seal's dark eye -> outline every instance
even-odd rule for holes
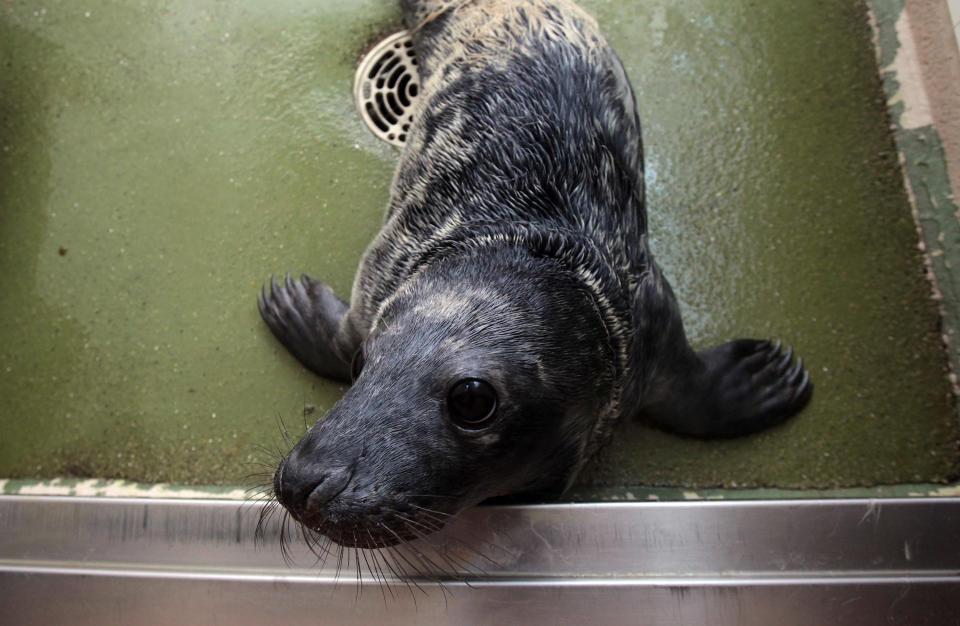
[[[453,422],[462,428],[470,430],[476,430],[484,428],[494,417],[497,406],[497,396],[495,391],[489,383],[478,379],[464,379],[455,383],[449,391],[447,401],[449,414]]]

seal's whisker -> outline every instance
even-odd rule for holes
[[[321,566],[322,567],[327,557],[331,555],[330,544],[332,543],[330,539],[323,535],[311,530],[310,537],[311,537],[310,544],[311,550],[315,552],[319,551],[322,557]]]
[[[379,557],[381,557],[379,550],[381,547],[380,542],[376,540],[368,528],[367,527],[366,532],[371,541],[377,549],[370,552],[370,556],[380,576],[381,587],[386,586],[392,598],[396,601],[396,598],[391,587],[387,582],[385,573],[379,561]]]
[[[375,582],[379,582],[376,570],[372,567],[371,558],[371,550],[364,547],[357,546],[356,549],[358,558],[362,557],[363,563],[371,577]]]
[[[261,510],[269,506],[271,502],[275,502],[274,498],[262,486],[248,488],[244,493],[244,507],[250,507],[261,506]]]
[[[272,502],[276,502],[273,497],[273,493],[263,485],[261,485],[254,487],[248,487],[243,493],[243,497],[247,504],[254,506],[258,504],[262,504],[265,506]]]
[[[463,572],[467,574],[478,574],[484,577],[489,576],[489,573],[480,566],[473,563],[463,556],[447,549],[441,550],[432,544],[433,538],[431,537],[424,540],[431,542],[431,545],[437,553],[442,555],[443,559],[454,569],[458,572]],[[468,579],[458,576],[466,585],[471,586]]]
[[[422,550],[409,543],[402,544],[411,550],[415,558],[426,566],[430,566],[429,567],[437,578],[437,582],[441,584],[440,577],[444,574],[448,574],[455,577],[457,574],[451,574],[441,567]],[[414,528],[408,526],[408,529],[420,538],[425,537]],[[424,547],[433,547],[425,542],[423,543]]]
[[[271,490],[264,485],[247,488],[244,493],[244,498],[247,504],[251,506],[255,506],[259,505],[263,508],[269,507],[273,503],[277,502]]]
[[[343,566],[345,549],[342,545],[338,545],[336,550],[337,558],[337,562],[334,575],[334,589],[338,589],[339,581]]]
[[[396,557],[396,559],[392,559],[393,564],[399,569],[403,580],[409,585],[411,584],[426,596],[426,592],[418,583],[416,580],[426,578],[420,566],[410,560],[399,548],[406,547],[404,543],[389,547],[391,557]]]
[[[466,541],[450,533],[449,537],[464,548],[472,552],[479,557],[495,567],[499,567],[500,563],[470,542]],[[505,548],[485,540],[481,540],[485,546],[489,546],[500,550],[511,557],[515,557],[516,553],[511,552]]]
[[[255,506],[260,505],[261,509],[261,513],[265,509],[269,508],[272,503],[276,502],[270,495],[261,491],[253,492],[251,490],[247,490],[244,505],[251,506]]]
[[[265,498],[273,498],[273,488],[272,484],[267,484],[266,480],[267,472],[257,474],[247,475],[246,480],[250,482],[255,478],[259,478],[260,480],[245,489],[245,494],[247,498],[258,496]]]
[[[407,542],[402,547],[411,551],[412,556],[423,565],[427,572],[421,574],[421,578],[425,579],[436,584],[440,589],[446,601],[449,590],[444,584],[443,579],[444,570],[436,565],[428,556]]]
[[[378,524],[397,539],[399,543],[390,547],[390,553],[398,557],[409,566],[419,577],[423,577],[423,573],[421,569],[410,561],[403,552],[399,549],[407,546],[406,542],[394,531],[382,522],[378,522]],[[426,595],[426,591],[417,583],[415,579],[407,574],[406,569],[401,566],[404,574],[403,579],[408,581],[414,585],[419,590]],[[400,565],[398,561],[396,565]]]
[[[480,550],[473,542],[464,540],[452,532],[445,534],[445,538],[455,542],[484,560],[494,567],[500,567],[499,562]],[[496,548],[508,556],[513,557],[517,557],[516,553],[490,541],[485,539],[480,539],[484,545],[492,548]]]
[[[265,485],[272,482],[272,478],[276,468],[276,464],[272,462],[260,461],[253,461],[248,464],[255,468],[262,468],[261,471],[255,471],[247,474],[244,478],[245,481],[252,481],[256,480],[256,482]]]
[[[393,578],[392,571],[389,580],[386,570],[385,572],[386,560],[385,556],[381,551],[381,546],[378,545],[378,548],[370,552],[370,556],[375,567],[379,574],[381,587],[385,589],[395,603],[397,597],[393,587]]]
[[[435,562],[424,554],[423,555],[434,567],[439,574],[446,574],[465,583],[470,586],[468,581],[460,574],[460,568],[451,560],[446,552],[440,550],[428,540],[429,533],[425,533],[417,529],[414,525],[415,521],[405,517],[398,513],[396,515],[403,521],[409,530],[422,540],[422,545],[433,550],[434,554],[448,566],[448,568],[438,567]]]
[[[459,519],[458,514],[447,513],[409,503],[408,504],[412,507],[424,512],[424,516],[429,520],[435,521],[441,525],[447,525],[454,519]],[[456,542],[488,562],[495,567],[499,567],[499,563],[486,554],[477,549],[472,543],[465,541],[453,533],[449,533],[445,536],[451,540]],[[487,540],[483,540],[484,544],[497,549],[511,557],[516,556],[513,552],[504,547]],[[433,518],[432,515],[446,516],[448,519],[444,520]]]
[[[356,530],[353,531],[354,543],[354,559],[356,568],[357,582],[356,600],[359,600],[362,595],[363,587],[363,581],[360,564],[360,559],[359,548],[357,546]]]
[[[441,551],[434,546],[435,551],[442,555],[444,559],[457,573],[457,578],[464,582],[468,587],[472,587],[471,582],[464,574],[474,575],[478,575],[482,577],[488,577],[489,573],[481,567],[471,562],[464,557],[454,552],[446,550]]]
[[[481,566],[468,557],[469,554],[475,555],[495,568],[499,568],[500,564],[486,554],[475,547],[472,543],[461,538],[452,533],[444,533],[443,540],[453,543],[459,550],[467,552],[468,555],[461,554],[456,551],[446,550],[444,552],[449,558],[454,559],[461,563],[464,569],[468,570],[473,570],[483,576],[489,576],[489,572]],[[431,537],[431,542],[436,540]]]
[[[450,539],[457,542],[486,560],[495,566],[499,564],[493,559],[477,549],[475,545],[462,539],[452,532],[447,534]],[[516,557],[518,553],[488,539],[480,539],[485,546],[495,549],[509,557]],[[454,519],[461,520],[465,519],[457,514],[445,514],[450,517],[444,522],[447,528]],[[425,509],[411,504],[411,506],[436,514],[444,514],[440,511]]]
[[[332,542],[329,538],[314,531],[311,531],[311,550],[316,550],[321,552],[319,564],[320,569],[325,568],[327,558],[332,555],[332,551],[331,546]]]
[[[394,577],[402,582],[410,595],[416,609],[418,605],[416,595],[414,591],[414,585],[411,580],[402,564],[395,562],[393,558],[395,554],[392,549],[387,549],[387,554],[383,555],[384,560]]]
[[[315,558],[313,565],[315,567],[319,565],[322,569],[322,562],[326,557],[325,548],[321,544],[318,535],[311,529],[302,524],[299,524],[301,535],[308,548]]]
[[[421,520],[423,526],[433,531],[439,530],[447,525],[454,517],[454,515],[428,509],[414,505],[410,505],[424,512],[422,517],[426,520]],[[499,564],[487,555],[479,550],[468,542],[464,540],[452,533],[449,533],[445,536],[450,540],[457,543],[493,565],[498,566]],[[449,516],[447,520],[436,518],[431,515],[435,513]]]
[[[261,444],[255,444],[253,447],[255,451],[265,455],[275,462],[273,466],[269,466],[264,462],[257,463],[267,467],[271,467],[275,468],[276,463],[277,463],[283,459],[284,455],[279,448],[275,450],[269,448],[265,445]]]
[[[459,500],[462,498],[459,496],[437,494],[425,494],[409,493],[405,493],[406,497],[423,498],[430,498]]]
[[[283,420],[282,416],[279,411],[276,414],[276,418],[280,433],[288,448],[293,446],[295,443],[292,438]]]
[[[301,535],[307,545],[308,549],[315,555],[319,557],[321,556],[324,550],[321,540],[324,537],[304,524],[298,522]]]
[[[355,546],[354,550],[359,572],[360,568],[360,559],[362,556],[363,562],[373,581],[378,583],[385,605],[386,607],[386,598],[382,584],[378,578],[374,569],[371,565],[369,551]]]
[[[395,560],[396,555],[391,546],[385,546],[381,549],[377,550],[376,554],[382,561],[381,573],[384,567],[389,571],[393,580],[402,582],[410,594],[415,607],[417,606],[417,601],[410,578],[402,564]],[[395,597],[391,590],[391,596]],[[392,589],[392,585],[388,588]]]
[[[310,531],[307,527],[298,522],[297,527],[301,536],[305,543],[311,551],[311,552],[316,558],[313,565],[315,566],[319,560],[319,556],[313,551],[311,543],[311,539],[309,535]]]
[[[276,500],[271,500],[261,507],[257,523],[254,534],[255,545],[263,541],[265,534],[266,524],[277,515],[278,510],[280,506]]]
[[[245,496],[249,498],[255,495],[264,496],[271,499],[275,496],[273,482],[273,476],[276,468],[265,464],[258,464],[264,469],[249,473],[243,478],[243,482],[246,486],[245,491]]]
[[[291,563],[289,555],[287,551],[286,540],[285,536],[288,512],[285,509],[280,511],[280,517],[278,522],[279,536],[279,540],[281,555],[284,561],[288,566]]]
[[[427,597],[427,592],[419,585],[416,578],[418,575],[408,570],[411,566],[402,562],[402,557],[391,547],[388,551],[388,560],[391,569],[404,584],[416,609],[418,606],[416,590]]]
[[[289,539],[288,540],[289,524],[292,518],[285,508],[282,512],[282,516],[280,524],[280,549],[284,561],[288,566],[292,566],[294,561],[288,545]]]
[[[334,585],[335,589],[336,589],[339,579],[343,565],[345,548],[342,545],[338,546],[337,555],[337,562],[335,575],[334,580],[335,584]]]
[[[384,601],[384,608],[390,610],[386,600],[386,595],[382,593],[385,591],[390,595],[392,601],[396,602],[396,594],[394,593],[392,585],[382,567],[380,563],[380,558],[378,554],[379,550],[375,550],[370,553],[370,557],[377,572],[379,577],[379,582]]]
[[[420,506],[409,502],[409,506],[410,506],[423,512],[427,516],[431,518],[436,519],[442,523],[446,523],[455,518],[457,514],[448,513]],[[445,520],[441,518],[446,518]]]
[[[409,524],[412,524],[429,534],[439,530],[443,527],[443,523],[439,524],[426,520],[406,516],[398,512],[394,512],[396,516]]]

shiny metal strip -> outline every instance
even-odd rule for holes
[[[460,573],[468,577],[649,576],[811,572],[960,571],[960,498],[885,499],[565,504],[506,507],[479,507],[467,512],[431,541],[430,546],[456,554],[464,563],[483,570],[483,576],[464,567]],[[255,541],[255,530],[261,504],[225,501],[2,496],[0,506],[0,560],[48,561],[206,568],[245,568],[332,574],[336,566],[329,557],[322,568],[297,535],[289,547],[294,565],[285,562],[280,551],[280,525],[276,518],[265,526],[262,541]]]
[[[892,586],[919,584],[932,585],[960,584],[957,572],[943,572],[916,574],[897,572],[887,576],[861,576],[848,574],[799,576],[789,575],[763,576],[740,576],[642,577],[538,578],[433,582],[420,580],[419,584],[426,589],[468,589],[525,588],[530,589],[571,588],[620,588],[673,587],[696,588],[741,586],[752,587],[881,585]],[[277,572],[271,573],[236,570],[194,570],[77,567],[67,564],[20,564],[0,561],[0,576],[12,575],[90,577],[119,577],[144,579],[250,583],[270,583],[303,584],[323,586],[348,586],[352,591],[355,587],[355,578],[336,578],[332,576]],[[391,579],[384,582],[395,590],[406,589],[406,583]],[[379,583],[372,583],[371,589],[379,588]]]
[[[290,546],[295,565],[287,565],[280,554],[280,523],[272,519],[258,544],[253,536],[261,504],[227,501],[2,496],[0,504],[0,614],[16,618],[10,623],[189,623],[221,621],[233,624],[302,623],[368,623],[412,620],[423,623],[538,623],[591,620],[601,623],[695,624],[894,623],[952,623],[946,616],[960,617],[960,498],[623,503],[486,507],[470,510],[426,544],[417,546],[447,568],[439,582],[424,579],[411,586],[388,577],[384,585],[370,579],[371,553],[346,552],[338,576],[336,554],[321,566],[301,542]],[[364,579],[358,584],[356,574],[358,554]]]
[[[671,582],[656,586],[598,581],[520,583],[481,583],[468,588],[465,584],[384,589],[369,585],[359,589],[353,584],[328,585],[282,579],[251,581],[119,576],[25,575],[0,572],[0,613],[9,624],[228,624],[235,626],[279,624],[626,624],[695,626],[699,624],[750,626],[903,624],[912,626],[956,624],[960,609],[960,597],[956,582],[887,580],[855,583],[756,585],[746,581],[700,586]]]

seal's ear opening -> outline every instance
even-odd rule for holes
[[[356,381],[364,367],[365,361],[362,347],[355,352],[350,365],[350,369],[351,383]]]

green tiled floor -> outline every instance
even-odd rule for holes
[[[380,222],[396,153],[367,132],[352,108],[351,85],[355,61],[378,36],[400,23],[390,0],[343,3],[326,0],[227,3],[200,1],[148,3],[6,2],[0,5],[0,464],[1,477],[88,476],[197,484],[235,484],[259,469],[260,447],[282,447],[278,415],[298,435],[305,403],[313,421],[338,398],[338,387],[309,375],[276,344],[258,318],[254,296],[270,273],[308,271],[347,296],[356,263]],[[811,369],[817,392],[809,410],[784,426],[748,439],[714,442],[681,439],[630,423],[583,477],[587,486],[648,485],[822,487],[943,481],[955,477],[958,464],[956,419],[938,327],[892,142],[864,7],[844,0],[809,3],[708,0],[631,2],[582,2],[598,19],[634,81],[645,131],[652,243],[682,302],[690,334],[699,347],[741,336],[776,336],[795,346]]]

